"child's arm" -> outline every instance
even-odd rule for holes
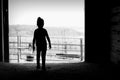
[[[32,43],[33,51],[34,53],[35,47],[35,33],[34,31],[33,39]]]
[[[46,30],[47,35],[46,33],[46,35],[49,45],[49,49],[51,49],[51,42],[48,34]]]

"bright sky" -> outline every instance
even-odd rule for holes
[[[43,18],[45,21],[45,26],[50,27],[68,27],[73,28],[79,30],[77,29],[84,30],[84,17],[85,19],[84,14],[85,14],[84,11],[84,0],[9,0],[9,24],[11,25],[15,24],[24,25],[24,24],[29,25],[36,25],[36,21],[39,16]]]

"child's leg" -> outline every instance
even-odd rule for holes
[[[42,69],[44,70],[45,69],[45,65],[46,57],[46,50],[42,50]]]
[[[37,49],[37,53],[36,57],[37,63],[37,68],[40,68],[40,51],[41,50]]]

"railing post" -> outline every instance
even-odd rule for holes
[[[19,60],[21,57],[21,36],[19,36],[19,51],[20,49],[19,56]]]
[[[18,40],[19,42],[18,35],[17,38],[17,59],[19,64],[19,48],[18,50],[19,45]]]
[[[20,54],[19,56],[20,50],[19,51],[20,47],[20,40],[19,42],[20,39],[18,35],[17,38],[17,48],[18,52],[17,50],[18,60],[18,64],[20,60],[19,61],[20,58]]]
[[[80,46],[81,58],[81,62],[83,59],[83,45],[82,38],[80,38]]]

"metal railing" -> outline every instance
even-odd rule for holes
[[[53,57],[57,57],[60,56],[58,57],[71,58],[77,58],[81,61],[84,61],[84,44],[83,40],[84,42],[83,38],[75,38],[59,37],[50,37],[51,41],[52,48],[50,51],[48,48],[47,52],[47,56],[51,57],[55,56]],[[16,56],[15,61],[16,59],[19,63],[21,59],[27,59],[22,57],[24,55],[26,56],[32,54],[32,37],[24,37],[18,36],[16,37],[9,37],[9,49],[10,53],[8,53],[12,56]],[[11,57],[10,60],[14,60],[15,59]]]

